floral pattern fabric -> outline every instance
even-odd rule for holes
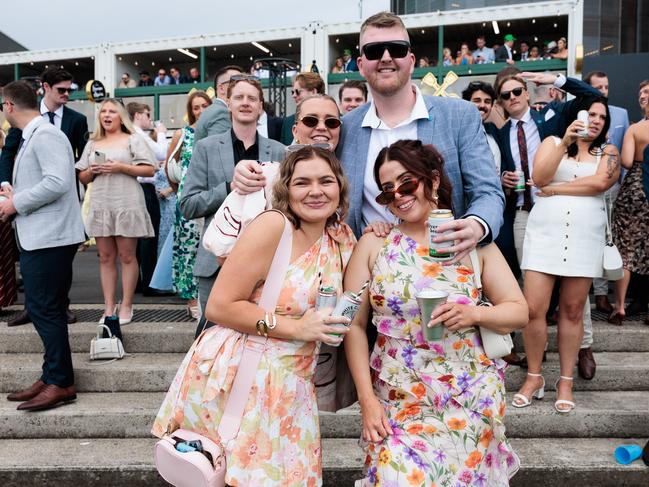
[[[226,445],[227,484],[233,486],[276,487],[314,487],[322,484],[321,447],[315,390],[313,379],[319,343],[268,338],[245,410],[238,435]],[[193,345],[183,361],[161,407],[151,432],[158,437],[180,428],[189,429],[214,439],[218,438],[217,430],[241,357],[246,335],[231,329],[216,325],[203,332]],[[289,266],[276,309],[276,314],[298,318],[315,303],[320,272],[327,277],[327,283],[342,292],[342,273],[351,253],[355,240],[349,227],[344,225],[326,233],[304,254]],[[258,302],[262,289],[256,289],[250,301]]]
[[[428,257],[428,247],[421,246],[395,228],[388,236],[373,268],[370,295],[374,324],[380,333],[370,358],[374,390],[385,409],[394,433],[379,443],[361,443],[367,453],[363,480],[357,481],[356,486],[496,487],[509,485],[509,478],[518,470],[519,460],[506,439],[503,420],[505,411],[504,361],[487,359],[482,346],[479,330],[475,327],[453,332],[446,331],[441,341],[428,342],[423,338],[421,317],[415,296],[421,290],[432,288],[449,292],[449,301],[470,305],[476,304],[478,293],[471,268],[462,264],[444,266]]]
[[[198,298],[198,280],[194,275],[193,270],[200,241],[201,230],[195,220],[186,220],[181,213],[179,205],[193,151],[195,131],[192,127],[186,126],[183,131],[183,141],[180,154],[181,174],[177,195],[177,201],[175,208],[172,275],[175,289],[180,298],[189,300]]]

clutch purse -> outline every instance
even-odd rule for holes
[[[98,325],[98,335],[91,340],[90,351],[90,360],[120,359],[124,357],[125,353],[121,340],[112,334],[109,328],[105,325]],[[105,339],[104,334],[108,334]]]
[[[181,165],[179,161],[180,157],[181,149],[184,139],[184,131],[183,131],[174,149],[170,155],[166,162],[165,169],[166,174],[169,181],[174,184],[179,184],[182,177],[182,169]]]
[[[604,200],[604,205],[606,213],[606,242],[603,254],[603,277],[608,280],[615,281],[622,279],[624,275],[623,268],[623,263],[621,255],[619,251],[613,242],[610,221],[610,215],[605,195]]]

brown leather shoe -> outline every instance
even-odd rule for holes
[[[69,307],[66,311],[67,317],[67,322],[68,324],[72,324],[77,322],[77,316],[72,312],[70,308]]]
[[[594,378],[596,370],[596,365],[592,351],[591,347],[580,349],[578,355],[578,362],[577,367],[579,376],[583,379],[587,380],[591,380]]]
[[[609,315],[614,311],[606,295],[599,295],[595,296],[595,300],[596,310]]]
[[[516,366],[520,366],[522,361],[522,358],[512,349],[511,353],[502,357],[502,361],[503,360],[510,365]]]
[[[26,324],[31,323],[31,319],[28,314],[26,310],[27,309],[23,309],[16,317],[12,319],[7,321],[7,326],[11,327],[16,326],[18,326]]]
[[[32,399],[19,405],[16,409],[26,411],[35,411],[49,409],[61,404],[76,400],[76,389],[74,385],[65,388],[52,384],[47,384],[39,394]]]
[[[46,385],[43,381],[39,379],[27,389],[17,392],[11,393],[7,396],[7,400],[12,401],[21,401],[19,402],[27,401],[33,398],[39,394]]]

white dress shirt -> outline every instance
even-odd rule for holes
[[[428,110],[420,90],[416,86],[412,85],[416,98],[415,104],[408,118],[394,127],[389,127],[377,114],[375,104],[371,100],[369,109],[362,122],[362,127],[370,127],[372,131],[367,156],[367,160],[365,168],[362,213],[364,226],[374,221],[383,221],[395,223],[396,219],[384,206],[377,203],[375,199],[380,192],[374,178],[374,167],[376,158],[381,149],[399,140],[406,139],[414,140],[418,139],[417,130],[417,120],[422,119],[429,119]]]
[[[529,175],[532,176],[533,170],[533,161],[537,150],[541,142],[539,133],[535,121],[532,119],[529,108],[520,119],[523,123],[523,129],[525,134],[528,158]],[[510,147],[517,171],[522,171],[521,161],[518,140],[518,124],[519,120],[511,116],[510,137]],[[522,206],[524,198],[523,192],[518,192],[517,206]],[[535,191],[532,187],[532,201],[536,201]]]
[[[61,129],[62,119],[64,106],[62,105],[53,113],[55,114],[54,121],[54,125],[59,129]],[[46,105],[44,99],[40,102],[40,113],[49,123],[50,119],[48,114],[49,110]]]
[[[268,138],[268,117],[265,111],[262,111],[262,113],[257,122],[257,131],[259,135],[263,137]]]

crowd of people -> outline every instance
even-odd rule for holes
[[[247,396],[245,420],[225,450],[228,485],[321,485],[323,474],[317,410],[333,411],[359,401],[362,419],[363,477],[356,485],[451,485],[506,486],[521,464],[504,431],[506,364],[527,366],[527,378],[510,405],[522,409],[545,395],[543,365],[549,317],[557,311],[560,373],[556,379],[555,411],[563,415],[578,407],[572,394],[574,369],[587,381],[596,375],[589,290],[595,279],[596,306],[622,325],[631,274],[648,275],[647,234],[649,203],[643,191],[642,164],[649,165],[649,79],[639,86],[643,120],[631,125],[624,109],[608,106],[608,76],[602,72],[591,73],[582,81],[559,74],[522,72],[512,65],[502,70],[494,83],[471,81],[460,99],[424,96],[411,79],[416,62],[403,21],[384,11],[362,22],[356,66],[367,82],[349,81],[340,87],[337,100],[325,94],[325,83],[316,72],[296,74],[292,89],[297,113],[283,119],[266,112],[260,80],[234,65],[222,67],[214,78],[215,98],[196,91],[187,98],[187,123],[167,143],[164,127],[152,127],[150,106],[108,98],[98,106],[95,133],[78,144],[66,106],[72,76],[62,70],[43,73],[44,99],[39,105],[33,86],[21,80],[4,86],[2,107],[11,126],[0,158],[0,180],[10,182],[0,190],[0,235],[15,233],[27,305],[21,323],[32,320],[45,346],[43,374],[32,386],[9,395],[22,411],[47,409],[77,399],[67,329],[73,258],[80,243],[90,236],[96,239],[106,316],[117,315],[124,326],[134,319],[133,298],[139,279],[143,291],[176,291],[197,319],[196,339],[182,363],[155,420],[152,433],[160,438],[182,427],[218,441],[219,424],[236,385],[249,335],[263,338],[263,351]],[[609,283],[601,280],[608,212],[624,265],[624,277],[616,285],[615,306],[608,303]],[[522,328],[526,356],[489,357],[485,351],[481,329],[505,335]],[[324,288],[359,305],[354,316],[333,316],[331,307],[315,307]],[[424,316],[415,295],[428,289],[448,293],[448,301]],[[483,42],[473,54],[466,43],[457,57],[461,62],[491,62]],[[455,216],[430,234],[429,216],[442,209]],[[505,61],[513,59],[513,36],[507,35],[498,55]],[[16,287],[2,287],[0,306],[12,304]],[[529,86],[547,87],[543,95],[533,100]],[[117,261],[121,267],[122,297],[117,299]],[[286,268],[276,275],[280,253],[288,255]],[[428,340],[428,330],[442,327],[440,340]],[[82,220],[79,198],[83,195],[90,208]],[[434,257],[442,249],[452,257],[444,263]],[[15,257],[3,245],[2,264]],[[56,210],[66,225],[47,216]],[[3,278],[15,280],[2,265]]]

